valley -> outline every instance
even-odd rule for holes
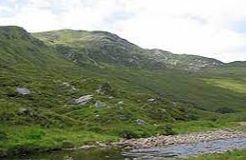
[[[29,33],[21,27],[11,26],[1,26],[0,32],[0,157],[8,156],[56,150],[101,142],[106,143],[118,141],[122,138],[128,139],[148,137],[160,135],[171,135],[225,128],[242,127],[237,123],[246,121],[246,66],[246,62],[238,62],[226,63],[213,59],[199,56],[182,54],[181,55],[157,49],[144,49],[123,39],[112,33],[99,31],[87,31],[65,30],[35,33]]]

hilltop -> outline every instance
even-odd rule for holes
[[[198,71],[204,68],[209,67],[214,67],[219,66],[224,64],[222,62],[214,59],[198,56],[181,54],[183,55],[176,54],[158,49],[144,49],[125,40],[114,34],[107,32],[100,31],[96,31],[68,30],[59,30],[57,31],[44,32],[38,33],[34,33],[33,35],[43,41],[54,46],[61,53],[66,57],[78,63],[84,64],[89,63],[93,63],[100,66],[104,66],[106,62],[106,64],[110,64],[120,66],[129,66],[137,68],[158,69],[162,69],[167,68],[172,69],[192,71]]]

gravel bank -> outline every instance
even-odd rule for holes
[[[210,131],[205,132],[201,132],[185,134],[176,135],[164,136],[151,137],[147,138],[133,139],[128,139],[126,140],[124,139],[114,144],[115,145],[122,147],[126,149],[131,149],[148,148],[165,146],[169,145],[182,144],[187,144],[201,142],[211,141],[221,139],[226,139],[235,138],[246,137],[246,132],[235,131],[231,129],[226,129],[222,130]]]

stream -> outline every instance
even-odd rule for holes
[[[139,149],[133,150],[126,152],[123,153],[124,156],[134,158],[150,160],[156,159],[175,158],[179,158],[196,155],[201,154],[211,153],[218,152],[223,152],[229,150],[246,148],[246,138],[233,138],[229,139],[217,140],[206,142],[201,142],[190,144],[186,144],[172,145],[164,147],[160,147],[145,149]]]
[[[157,147],[145,149],[135,149],[127,151],[123,151],[119,149],[115,148],[105,149],[101,148],[101,149],[76,150],[70,151],[57,151],[45,153],[39,153],[31,155],[21,156],[23,157],[10,158],[8,159],[29,160],[41,160],[39,159],[46,160],[131,160],[135,159],[148,160],[165,160],[170,159],[174,160],[178,159],[182,159],[188,156],[191,156],[201,154],[217,152],[222,152],[235,149],[246,149],[246,137],[242,137],[240,138],[221,139],[205,142],[200,142],[189,144],[185,144],[171,145],[163,147]]]

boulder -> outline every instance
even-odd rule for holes
[[[156,100],[153,98],[151,98],[146,101],[150,102],[154,102]]]
[[[96,109],[97,108],[101,108],[106,106],[106,104],[105,103],[98,100],[97,100],[95,104]]]
[[[84,105],[91,101],[93,99],[93,95],[84,95],[86,96],[82,96],[77,99],[75,99],[75,103],[80,105]]]
[[[67,87],[70,87],[70,84],[67,82],[64,82],[61,84]]]
[[[16,92],[21,95],[26,96],[24,95],[28,95],[32,92],[28,89],[26,88],[18,88],[20,87],[16,88]]]
[[[137,119],[136,121],[137,125],[144,125],[145,123],[145,121],[141,119]]]
[[[67,82],[63,82],[62,84],[63,86],[71,88],[72,91],[76,91],[77,89],[72,85],[71,85]]]
[[[122,101],[120,101],[116,104],[121,105],[125,103]]]
[[[22,108],[21,106],[21,109],[20,107],[18,112],[22,114],[23,113],[27,113],[28,111],[28,109],[26,108]]]

